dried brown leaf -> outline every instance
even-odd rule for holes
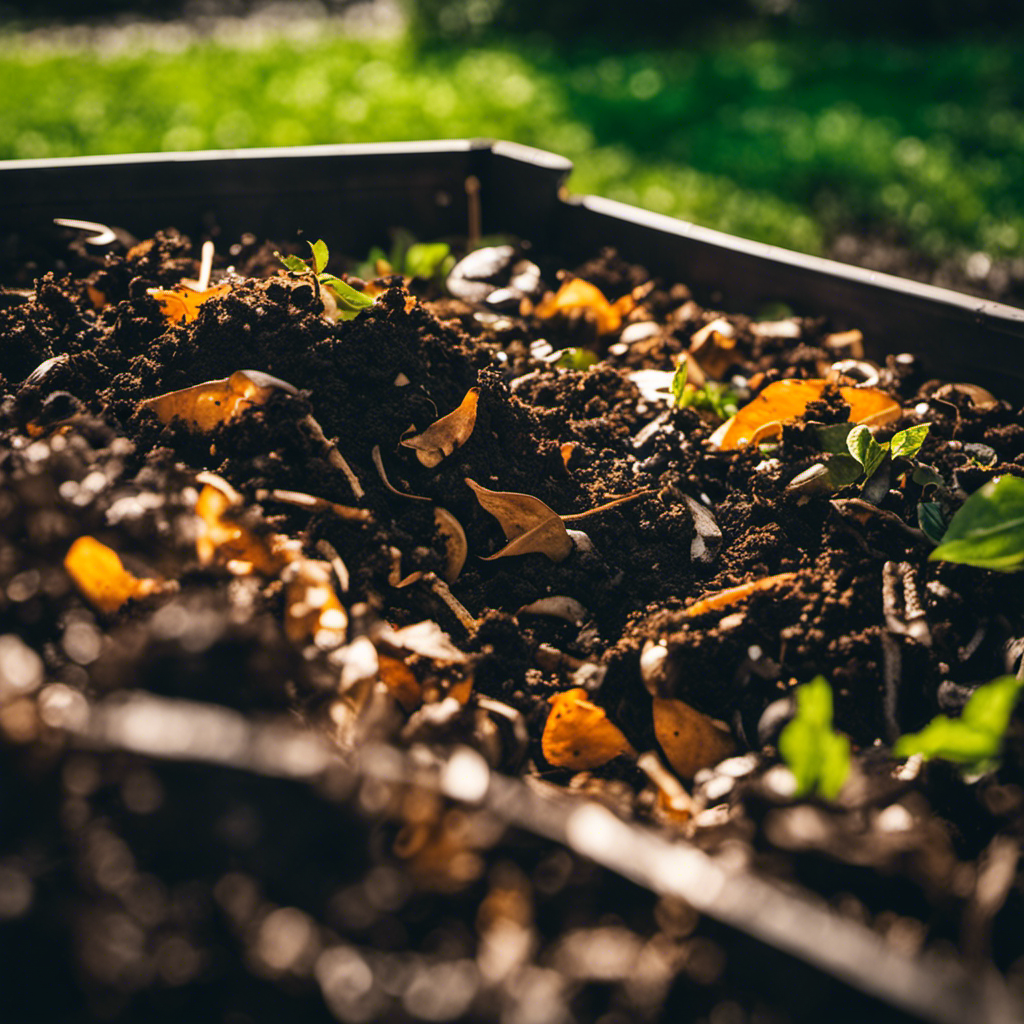
[[[716,764],[733,753],[735,744],[728,727],[691,707],[683,701],[656,697],[653,701],[653,718],[655,735],[674,771],[684,778],[691,778],[702,768]]]
[[[400,443],[404,446],[415,449],[417,457],[422,465],[428,468],[433,468],[467,441],[473,432],[476,420],[479,388],[471,388],[461,403],[455,410],[439,419],[419,435],[403,439]]]

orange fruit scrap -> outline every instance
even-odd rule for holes
[[[170,323],[191,322],[197,317],[202,304],[210,299],[225,296],[232,288],[228,282],[201,291],[181,286],[171,289],[149,289],[147,293],[157,300],[161,307],[161,311]]]
[[[285,565],[296,557],[288,548],[285,538],[274,535],[264,538],[234,520],[230,512],[233,506],[232,499],[218,488],[206,483],[199,495],[195,508],[199,521],[196,538],[197,555],[201,565],[208,565],[215,561],[226,566],[236,575],[247,575],[255,570],[267,575],[276,575]]]
[[[162,583],[156,579],[138,578],[125,569],[117,553],[91,536],[86,535],[78,538],[70,547],[64,559],[65,568],[84,597],[102,612],[114,613],[130,599],[144,597],[162,590]]]
[[[656,738],[674,771],[683,778],[691,778],[702,768],[712,766],[734,753],[735,745],[729,728],[679,700],[662,698],[653,698],[653,719]]]
[[[557,293],[548,296],[536,307],[535,315],[544,320],[576,310],[589,311],[593,314],[599,334],[613,333],[620,328],[624,317],[635,307],[635,301],[629,293],[612,304],[595,285],[580,278],[574,278],[563,283]]]
[[[577,771],[594,769],[623,754],[635,755],[635,751],[624,735],[608,718],[604,710],[591,702],[585,689],[575,688],[552,696],[548,701],[552,706],[542,737],[542,753],[551,765]]]
[[[209,433],[219,424],[226,422],[249,406],[265,403],[277,389],[296,394],[296,389],[286,382],[260,371],[239,369],[226,379],[209,381],[139,402],[139,408],[153,410],[162,423],[168,424],[178,417],[189,426],[203,433]]]
[[[796,578],[797,572],[786,572],[762,578],[720,591],[696,602],[684,611],[685,616],[694,617],[735,604],[745,599],[757,591],[771,588],[779,584],[788,582]]]
[[[809,404],[821,398],[827,388],[835,385],[823,379],[802,380],[788,379],[770,384],[717,431],[711,438],[712,444],[723,450],[731,450],[781,434],[781,425],[804,414]],[[876,388],[841,386],[838,390],[850,407],[849,421],[858,424],[879,425],[895,422],[902,414],[901,406],[882,390]]]

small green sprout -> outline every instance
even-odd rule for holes
[[[684,408],[691,407],[697,410],[710,412],[723,421],[729,419],[737,413],[739,404],[739,395],[726,384],[713,381],[708,381],[700,387],[688,383],[688,362],[684,357],[678,365],[671,382],[670,387],[673,397],[673,403],[676,408]]]
[[[598,357],[592,350],[580,347],[569,347],[562,350],[555,364],[558,367],[584,372],[598,362]]]
[[[797,687],[794,692],[797,705],[797,714],[784,728],[779,738],[779,751],[797,782],[796,795],[800,796],[815,792],[826,799],[834,799],[840,791],[850,771],[850,743],[847,737],[833,730],[833,699],[831,687],[822,675],[809,682]]]
[[[913,460],[920,449],[928,433],[930,424],[921,424],[896,433],[889,442],[878,443],[866,425],[850,426],[845,423],[819,426],[817,432],[822,449],[829,457],[825,464],[828,469],[828,483],[833,490],[859,482],[863,488],[883,464],[887,456],[892,460],[899,458]],[[918,473],[927,469],[941,485],[941,477],[928,467],[919,466],[914,472],[914,479],[918,480]]]
[[[938,546],[930,555],[930,559],[957,563],[999,571],[1014,571],[1024,568],[1024,479],[1010,475],[992,479],[968,498],[952,518]]]
[[[937,716],[919,732],[901,736],[894,745],[893,754],[900,759],[921,754],[925,759],[937,758],[961,765],[973,773],[985,772],[997,766],[1005,734],[1023,683],[1011,675],[1005,675],[977,688],[967,701],[959,718]]]
[[[320,288],[325,287],[330,290],[337,306],[340,319],[353,319],[359,313],[373,304],[373,299],[325,270],[329,259],[329,251],[325,242],[321,239],[314,242],[309,242],[312,254],[310,260],[304,260],[297,256],[274,253],[285,267],[292,273],[311,277],[317,297],[321,299]]]
[[[402,230],[394,230],[391,251],[388,255],[378,246],[373,246],[364,262],[356,269],[359,276],[369,279],[393,273],[397,273],[409,278],[419,278],[427,280],[445,277],[454,265],[450,246],[444,242],[417,242],[409,232]]]

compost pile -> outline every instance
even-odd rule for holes
[[[838,1010],[832,983],[765,949],[745,960],[743,940],[479,808],[458,806],[425,787],[360,774],[360,751],[393,748],[423,762],[461,752],[466,768],[522,777],[535,792],[575,792],[750,870],[813,890],[905,954],[942,947],[1016,977],[1024,947],[1017,865],[1022,818],[1021,731],[1013,718],[999,759],[968,773],[944,759],[893,757],[896,739],[961,710],[978,685],[1018,670],[1024,634],[1019,580],[1012,575],[928,558],[958,507],[989,480],[1024,474],[1024,418],[1008,404],[971,385],[933,380],[911,354],[867,362],[860,334],[792,315],[757,320],[698,306],[682,282],[660,282],[609,252],[570,272],[516,244],[476,249],[441,282],[390,276],[348,282],[367,299],[348,310],[312,272],[285,272],[271,245],[244,238],[204,281],[196,249],[175,231],[93,247],[70,231],[0,291],[0,816],[0,919],[12,1019],[425,1020],[780,1020],[864,1010],[852,997]],[[837,783],[784,762],[779,739],[798,711],[795,689],[820,675],[830,684],[835,716],[821,731],[852,751]],[[855,466],[847,435],[858,421],[864,453],[904,432],[920,447]]]

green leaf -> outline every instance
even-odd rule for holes
[[[283,255],[279,253],[274,253],[289,271],[296,273],[310,273],[310,268],[306,261],[297,256],[291,255]]]
[[[1000,755],[1004,736],[1023,684],[1013,676],[1005,675],[981,686],[972,694],[958,720],[939,715],[917,733],[900,736],[892,750],[896,757],[903,758],[918,754],[980,769],[988,766]]]
[[[405,256],[404,272],[407,277],[417,277],[428,280],[434,277],[450,253],[450,246],[446,243],[439,242],[435,243],[416,243],[410,246]]]
[[[1013,571],[1024,567],[1024,480],[1014,476],[1001,476],[987,483],[969,497],[953,517],[939,546],[931,554],[929,558],[1000,571]]]
[[[329,251],[325,242],[321,238],[314,243],[309,243],[312,252],[313,268],[315,274],[320,275],[326,268],[329,258]]]
[[[329,287],[335,296],[339,309],[344,312],[357,313],[373,305],[373,298],[355,289],[345,282],[333,275],[324,273],[320,275],[319,279],[324,286]]]
[[[1007,728],[1022,685],[1013,675],[1004,675],[978,688],[971,696],[964,707],[960,720],[974,728],[987,731],[1001,738]]]
[[[680,408],[684,407],[684,397],[688,376],[688,361],[684,356],[678,364],[671,381],[670,387],[674,400],[675,407]]]
[[[832,690],[825,678],[819,676],[810,682],[797,687],[794,692],[797,705],[797,714],[784,728],[779,739],[779,751],[797,781],[797,796],[815,792],[828,799],[837,796],[850,770],[850,744],[848,738],[834,731],[832,726],[833,712]]]
[[[937,502],[920,502],[917,507],[917,515],[919,527],[933,543],[939,544],[946,529],[946,522],[941,505]]]
[[[879,467],[884,458],[889,446],[877,444],[867,425],[858,425],[851,430],[847,438],[847,448],[850,454],[854,458],[863,466],[865,480],[869,479]]]
[[[910,427],[895,434],[892,439],[890,450],[892,458],[902,457],[907,458],[913,458],[920,449],[930,429],[930,424],[926,423]]]
[[[598,362],[598,357],[593,351],[585,348],[570,347],[563,350],[555,364],[556,366],[583,372]]]
[[[827,425],[818,425],[815,429],[823,452],[834,454],[848,453],[847,438],[853,427],[848,423]]]
[[[831,456],[827,463],[830,482],[838,489],[854,483],[860,478],[862,469],[859,463],[849,455],[840,454]]]

